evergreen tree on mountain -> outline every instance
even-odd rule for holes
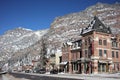
[[[44,40],[46,39],[42,38],[41,41],[41,49],[40,56],[41,54],[40,60],[40,64],[41,68],[44,68],[46,66],[46,62],[47,58],[46,59],[47,51],[46,45]]]

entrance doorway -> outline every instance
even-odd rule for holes
[[[108,63],[98,63],[98,72],[108,72],[109,71],[109,67]]]

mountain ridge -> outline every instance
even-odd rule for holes
[[[45,44],[47,49],[47,54],[57,53],[56,52],[57,50],[61,50],[61,47],[62,43],[68,41],[78,39],[81,37],[80,34],[82,28],[87,27],[92,20],[95,15],[106,25],[104,26],[111,27],[113,33],[119,33],[120,31],[120,3],[112,4],[97,3],[97,4],[91,6],[80,12],[74,13],[69,14],[64,16],[56,17],[52,23],[51,22],[50,29],[34,31],[28,29],[28,30],[23,29],[21,28],[9,31],[4,34],[5,35],[0,36],[0,45],[3,45],[1,46],[0,47],[0,51],[4,51],[2,52],[0,52],[2,54],[0,54],[1,56],[5,56],[7,57],[0,58],[1,59],[0,61],[4,60],[8,60],[5,58],[9,57],[12,58],[12,54],[13,56],[15,53],[18,57],[19,54],[26,54],[28,53],[37,55],[40,54],[41,46],[42,39],[44,39]],[[15,47],[18,47],[19,49],[18,48],[15,52]],[[15,40],[16,40],[16,42],[12,42]],[[6,54],[10,56],[8,56],[4,55]],[[25,46],[24,48],[22,47]],[[18,42],[17,40],[18,38]],[[9,55],[10,53],[11,55]]]

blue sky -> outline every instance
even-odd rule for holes
[[[34,30],[37,30],[49,28],[51,23],[55,18],[55,17],[59,16],[63,16],[70,13],[79,12],[82,10],[86,9],[88,7],[97,3],[98,2],[107,3],[111,4],[116,2],[120,2],[120,0],[0,0],[0,35],[4,33],[5,31],[13,29],[18,27],[22,27]]]

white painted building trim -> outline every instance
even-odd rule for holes
[[[99,57],[97,56],[92,56],[91,59],[99,59]]]

